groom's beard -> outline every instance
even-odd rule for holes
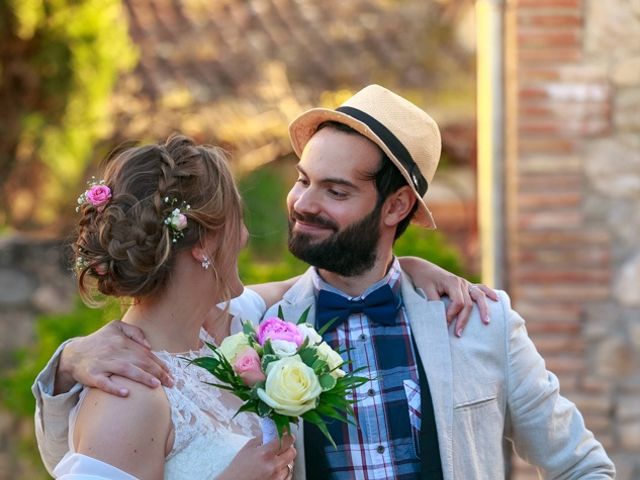
[[[315,215],[302,215],[293,211],[289,214],[289,229],[288,246],[291,253],[298,258],[315,267],[346,277],[351,277],[359,275],[369,270],[374,266],[377,255],[376,251],[380,237],[380,222],[382,205],[376,205],[372,212],[361,220],[351,224],[341,230],[334,222]],[[335,233],[323,240],[314,240],[310,234],[293,232],[293,227],[296,220],[331,228]]]

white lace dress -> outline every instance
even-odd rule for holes
[[[233,418],[242,402],[232,394],[204,383],[215,381],[214,377],[203,369],[194,365],[186,367],[187,362],[178,357],[193,358],[210,354],[210,349],[203,344],[202,349],[184,354],[173,354],[166,352],[153,352],[168,365],[176,383],[172,388],[163,387],[171,407],[171,417],[175,432],[174,445],[165,462],[164,479],[212,480],[223,471],[248,440],[260,433],[258,417],[248,413],[242,413]],[[54,476],[63,480],[137,480],[134,476],[103,462],[76,452],[73,443],[75,422],[80,408],[89,389],[85,388],[80,395],[80,400],[70,414],[69,423],[69,451],[54,469]],[[232,323],[232,332],[241,329],[239,318],[245,318],[257,324],[265,310],[264,301],[254,292],[246,288],[244,294],[231,301],[230,310],[235,317]],[[199,336],[202,341],[216,343],[203,328]]]

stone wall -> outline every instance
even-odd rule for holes
[[[33,338],[35,320],[39,314],[64,312],[71,310],[76,290],[74,280],[65,260],[61,241],[38,238],[7,237],[0,239],[0,371],[10,367],[15,360],[12,353],[15,349],[28,345]],[[38,463],[32,463],[35,457],[24,454],[25,450],[34,450],[35,446],[32,421],[18,418],[0,407],[0,480],[7,479],[28,478],[33,479],[42,478],[42,469]],[[2,391],[0,395],[5,396],[12,395],[11,391]]]
[[[640,233],[640,0],[513,0],[507,2],[506,29],[507,61],[508,121],[513,127],[508,137],[507,191],[509,264],[508,269],[509,288],[517,308],[527,318],[529,331],[551,370],[559,375],[563,393],[577,404],[585,416],[586,422],[614,459],[621,480],[640,479]],[[517,461],[515,479],[535,478],[533,472]]]

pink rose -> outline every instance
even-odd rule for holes
[[[176,229],[180,231],[187,227],[187,217],[183,214],[181,213],[174,217],[174,221],[172,223]]]
[[[99,276],[103,276],[107,274],[108,272],[108,264],[104,263],[96,264],[93,268],[94,272]]]
[[[267,339],[276,340],[282,340],[294,343],[299,347],[304,342],[304,337],[297,327],[297,326],[292,323],[284,321],[276,317],[270,317],[259,324],[257,331],[257,337],[258,341],[262,346]]]
[[[93,205],[93,206],[98,207],[105,205],[110,199],[112,195],[109,187],[105,185],[100,184],[91,186],[85,193],[87,201]]]
[[[250,387],[266,379],[266,375],[262,372],[260,358],[257,352],[253,348],[247,347],[238,354],[233,365],[234,370],[246,385]]]

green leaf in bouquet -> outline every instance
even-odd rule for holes
[[[323,391],[327,391],[330,390],[335,387],[336,383],[337,383],[336,378],[329,374],[324,374],[320,376],[319,377],[319,382],[321,387]]]
[[[242,328],[243,332],[245,335],[250,336],[255,335],[255,329],[251,321],[242,321]]]
[[[275,424],[280,441],[285,433],[289,431],[289,424],[291,421],[291,417],[279,414],[273,414],[271,417]]]
[[[258,400],[257,405],[257,414],[262,417],[266,417],[270,415],[273,411],[273,408],[264,402],[260,400]]]
[[[247,401],[246,401],[236,412],[233,417],[234,418],[239,414],[243,412],[247,412],[254,413],[257,411],[257,402],[252,399]]]
[[[343,423],[347,423],[356,426],[358,425],[354,422],[356,421],[351,420],[345,415],[343,415],[336,410],[333,406],[324,404],[319,404],[316,410],[318,413],[324,417],[330,418],[339,421]]]
[[[308,347],[302,348],[299,349],[298,354],[303,362],[308,366],[312,368],[314,363],[318,358],[317,352],[315,348],[306,346]]]
[[[234,387],[227,384],[224,384],[212,382],[202,382],[204,383],[211,386],[230,391],[236,393],[236,389]]]
[[[306,336],[302,343],[298,349],[298,353],[303,349],[307,348],[309,345],[309,338],[307,337]]]
[[[279,358],[278,356],[274,354],[265,354],[262,359],[261,364],[262,370],[266,372],[267,366],[271,363],[280,359]]]
[[[270,337],[266,339],[263,345],[263,354],[264,356],[269,355],[275,355],[275,353],[272,346]]]
[[[324,372],[325,372],[328,367],[328,363],[324,360],[318,358],[312,363],[311,367],[317,375],[319,375]]]
[[[325,423],[321,416],[315,411],[311,410],[302,415],[302,418],[310,423],[316,425],[329,441],[334,448],[337,449],[337,447],[327,428]]]
[[[187,360],[189,364],[194,364],[205,369],[206,370],[212,373],[218,369],[221,365],[221,362],[217,359],[213,357],[201,357],[193,359],[189,359],[181,357],[185,360]]]
[[[339,317],[335,317],[330,320],[319,330],[317,332],[320,336],[324,336],[324,333],[330,329],[333,325],[335,323],[339,320]]]
[[[284,316],[283,312],[282,307],[280,304],[278,307],[278,312],[277,314],[278,318],[284,321]]]
[[[301,315],[297,322],[297,326],[298,325],[306,323],[309,312],[311,308],[311,304],[309,307],[307,307]]]

